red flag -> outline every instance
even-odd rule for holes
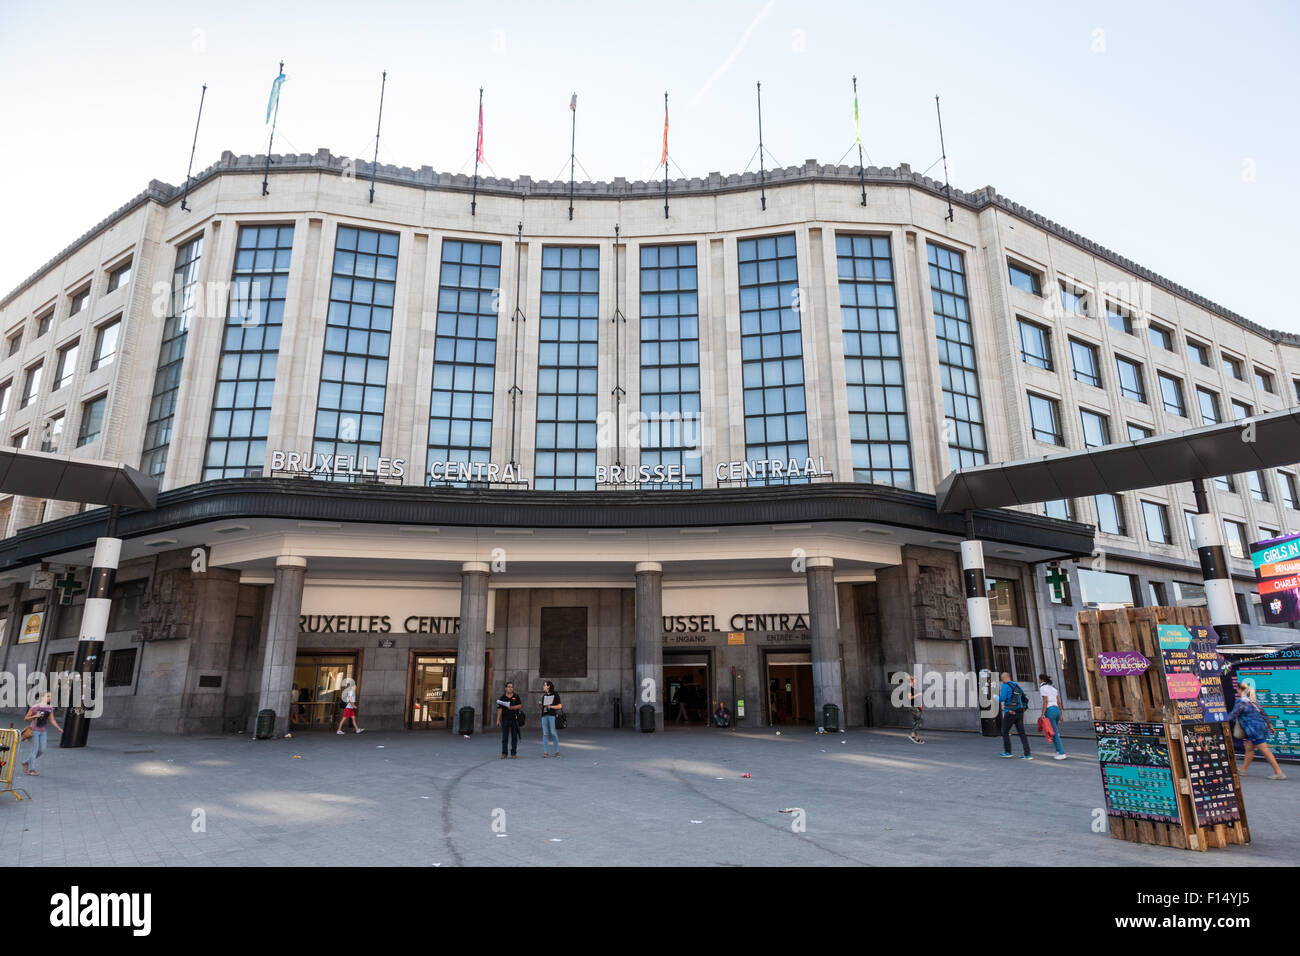
[[[666,103],[665,108],[665,114],[662,152],[660,162],[661,165],[666,165],[668,158],[668,133],[669,129],[668,112],[668,108]]]
[[[483,137],[483,108],[481,102],[480,104],[478,123],[476,162],[484,162]]]
[[[576,112],[576,93],[577,92],[573,93],[571,98],[570,107],[571,111]]]

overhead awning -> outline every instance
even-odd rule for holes
[[[125,464],[12,448],[0,448],[0,493],[97,505],[154,509],[160,489],[157,480]]]
[[[1140,440],[1038,458],[966,468],[950,473],[939,485],[935,496],[940,513],[1014,506],[1180,483],[1293,464],[1300,460],[1300,406],[1272,413]]]

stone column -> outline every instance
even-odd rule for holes
[[[838,708],[841,729],[845,721],[839,653],[837,614],[837,598],[834,579],[833,559],[829,557],[809,557],[806,562],[806,577],[810,618],[812,671],[815,709],[814,719],[818,726],[822,726],[823,705],[830,703]]]
[[[633,703],[634,727],[640,731],[639,708],[646,702],[647,690],[653,690],[652,699],[655,711],[655,731],[662,731],[664,726],[663,674],[662,567],[659,562],[640,562],[635,565],[635,646],[634,675],[635,681]]]
[[[276,712],[274,735],[281,736],[287,732],[298,641],[300,618],[307,562],[303,557],[287,555],[277,556],[268,621],[257,712],[268,708]],[[252,716],[255,725],[255,712]]]
[[[456,677],[456,697],[453,724],[456,733],[472,733],[475,727],[460,727],[460,709],[467,706],[475,709],[475,722],[479,727],[490,726],[490,715],[481,713],[485,677],[484,666],[490,565],[483,562],[464,562],[462,568],[461,577],[462,581]]]

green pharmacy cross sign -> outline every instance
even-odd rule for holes
[[[1046,581],[1052,585],[1054,597],[1058,600],[1063,600],[1063,585],[1069,581],[1068,574],[1061,571],[1058,565],[1051,565],[1050,572],[1046,577]]]
[[[78,592],[85,590],[84,586],[78,582],[72,569],[68,569],[64,576],[56,580],[55,584],[59,592],[59,604],[64,605],[70,605]]]

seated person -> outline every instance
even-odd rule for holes
[[[719,700],[714,716],[715,725],[719,727],[728,727],[730,722],[730,715],[728,710],[723,702]]]

